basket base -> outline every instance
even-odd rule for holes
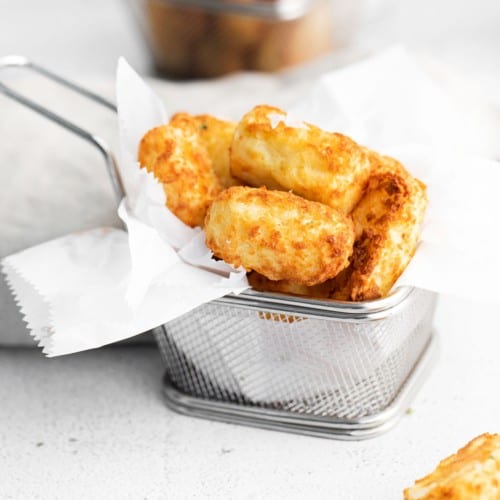
[[[426,378],[436,358],[437,352],[437,335],[433,332],[427,345],[407,379],[394,399],[382,412],[362,418],[346,420],[327,417],[320,417],[271,409],[255,406],[244,406],[236,404],[194,397],[181,392],[173,386],[167,375],[163,378],[165,402],[169,408],[181,414],[229,423],[294,433],[303,435],[343,440],[362,440],[378,436],[395,426],[407,409]]]

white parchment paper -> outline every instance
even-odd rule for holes
[[[158,182],[135,162],[139,140],[148,129],[165,122],[170,114],[178,110],[174,101],[163,104],[123,59],[119,61],[117,77],[117,94],[121,143],[120,168],[127,195],[120,205],[119,214],[129,230],[103,229],[69,235],[3,259],[3,270],[34,337],[50,356],[88,349],[126,338],[169,321],[208,301],[231,292],[239,293],[247,287],[244,271],[212,260],[201,230],[187,227],[165,208],[165,194]],[[500,303],[497,287],[500,271],[492,264],[499,237],[495,229],[496,189],[500,180],[499,162],[471,155],[484,138],[485,128],[471,128],[469,117],[403,48],[396,47],[365,61],[325,75],[288,113],[292,124],[305,120],[329,130],[343,132],[362,144],[395,157],[428,185],[430,203],[417,254],[398,284],[409,284],[443,293],[450,293]],[[207,103],[207,111],[217,115],[217,103]]]

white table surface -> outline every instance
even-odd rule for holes
[[[399,499],[403,488],[432,469],[439,460],[479,433],[500,431],[500,400],[498,396],[500,337],[495,308],[443,297],[437,311],[436,326],[440,334],[441,353],[437,365],[400,424],[382,437],[362,442],[343,442],[285,434],[193,419],[174,414],[165,407],[161,394],[162,363],[154,346],[109,348],[58,359],[45,359],[38,350],[0,348],[0,499],[79,499],[288,498],[370,499],[379,500]],[[149,69],[149,60],[129,16],[120,1],[49,0],[42,2],[0,0],[0,53],[21,52],[72,77],[83,75],[112,76],[117,56],[123,54],[142,72]],[[401,1],[389,0],[358,37],[358,44],[375,48],[398,40],[472,75],[495,98],[499,94],[494,82],[500,77],[500,3],[496,0],[409,0]]]
[[[278,499],[330,498],[345,500],[396,500],[402,497],[402,489],[432,469],[438,461],[481,432],[500,432],[500,399],[498,395],[500,338],[495,309],[447,298],[440,301],[435,323],[440,335],[440,353],[438,362],[411,407],[413,411],[386,435],[360,442],[345,442],[300,436],[206,421],[178,415],[166,408],[161,395],[162,362],[155,347],[116,347],[55,359],[46,359],[34,349],[0,349],[0,498],[85,499],[181,499],[185,498]]]

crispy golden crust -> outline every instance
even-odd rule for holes
[[[205,225],[207,246],[213,251],[216,256],[236,266],[243,266],[247,271],[254,270],[273,280],[287,279],[306,285],[316,285],[334,276],[347,266],[354,239],[352,221],[341,213],[322,204],[308,201],[291,193],[236,186],[223,191],[212,204],[207,214]]]
[[[231,175],[229,151],[233,136],[236,127],[236,123],[218,119],[210,115],[199,115],[194,117],[198,125],[199,134],[201,140],[205,146],[212,163],[213,170],[217,176],[221,185],[225,188],[242,183],[236,179]]]
[[[373,168],[363,197],[351,214],[355,225],[356,239],[350,266],[345,272],[331,282],[330,296],[335,299],[356,301],[376,299],[385,296],[407,266],[416,249],[421,226],[427,205],[426,186],[410,175],[396,160],[371,153]]]
[[[252,270],[247,276],[250,286],[257,291],[268,292],[273,292],[289,294],[301,296],[306,296],[312,298],[329,298],[330,294],[330,289],[328,285],[329,281],[312,286],[309,286],[288,280],[271,280],[260,274]]]
[[[166,194],[166,205],[178,218],[191,227],[202,226],[208,206],[221,190],[219,182],[213,171],[210,159],[206,149],[199,136],[198,129],[198,124],[190,115],[179,113],[172,117],[170,123],[150,130],[142,139],[139,148],[138,159],[141,166],[154,173],[155,177],[162,183]]]
[[[148,172],[154,172],[154,167],[157,159],[170,145],[172,141],[171,136],[172,134],[168,125],[161,125],[150,130],[143,136],[139,145],[138,154],[138,162],[142,168],[146,168]]]
[[[404,490],[404,500],[436,500],[440,499],[461,500],[495,500],[500,499],[500,434],[484,434],[475,438],[455,454],[441,461],[435,470],[427,476],[416,481],[414,486]]]
[[[219,208],[219,220],[213,226],[213,244],[218,245],[216,254],[228,262],[258,271],[249,277],[255,289],[321,298],[358,301],[375,299],[386,295],[408,264],[415,251],[427,203],[426,186],[415,179],[394,159],[379,155],[357,144],[345,136],[329,133],[310,125],[300,128],[288,127],[280,117],[286,116],[279,109],[266,106],[258,106],[245,116],[238,125],[206,115],[193,116],[183,113],[175,114],[168,125],[152,129],[142,139],[139,150],[139,161],[163,183],[169,209],[189,226],[202,226],[207,209],[222,188],[239,183],[230,173],[253,185],[264,185],[270,189],[291,190],[312,201],[317,201],[346,213],[355,205],[352,215],[355,231],[355,241],[349,266],[342,262],[346,249],[340,241],[342,251],[327,263],[324,259],[325,246],[313,247],[308,258],[293,238],[302,231],[307,235],[309,228],[303,228],[301,217],[291,218],[290,213],[298,213],[305,208],[292,198],[277,198],[275,192],[263,190],[240,191],[220,198],[220,206],[229,209],[224,217]],[[224,230],[235,232],[236,239],[224,250]],[[303,243],[307,247],[319,236],[319,232]],[[249,248],[247,240],[258,239],[258,246]],[[282,216],[286,219],[284,232],[278,220]],[[251,214],[239,213],[246,205]],[[257,232],[252,235],[244,235],[249,228]],[[337,213],[331,223],[339,221]]]
[[[369,152],[373,167],[372,174],[365,188],[365,194],[352,213],[356,237],[350,265],[335,277],[319,285],[311,287],[288,281],[272,281],[254,274],[249,276],[250,285],[258,290],[288,293],[316,298],[331,298],[336,300],[351,301],[371,300],[385,296],[390,290],[411,259],[415,251],[419,236],[420,226],[424,216],[427,203],[426,189],[422,183],[411,176],[396,160]]]
[[[231,147],[231,174],[253,186],[266,186],[271,189],[291,191],[309,200],[321,202],[346,214],[350,213],[363,194],[363,189],[370,172],[370,161],[366,150],[344,135],[326,132],[314,126],[292,127],[285,124],[286,113],[277,108],[266,106],[257,106],[243,117],[236,129]],[[273,128],[273,121],[279,122]]]

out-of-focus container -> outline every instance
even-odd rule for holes
[[[130,4],[134,11],[150,48],[158,71],[168,77],[185,78],[213,77],[241,70],[273,71],[300,63],[325,53],[333,48],[340,38],[334,34],[345,34],[345,28],[335,30],[332,12],[335,4],[330,0],[137,0],[130,0]]]

